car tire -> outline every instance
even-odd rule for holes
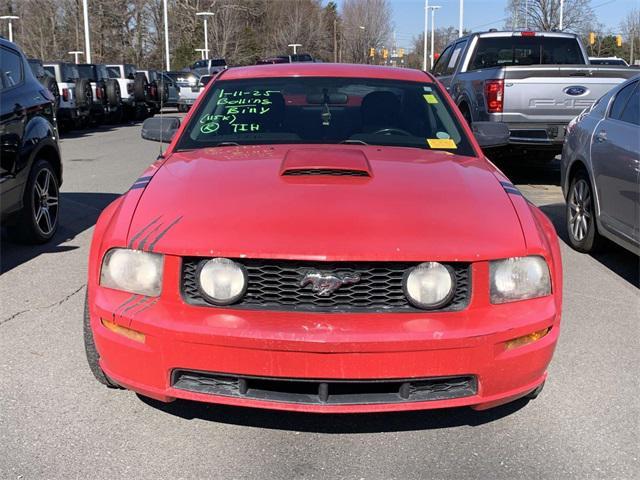
[[[121,92],[118,81],[114,79],[108,79],[105,84],[106,93],[108,105],[111,107],[120,107],[121,103]]]
[[[148,93],[147,95],[148,89],[148,82],[144,73],[136,73],[134,81],[134,94],[135,100],[142,102],[147,100]]]
[[[569,242],[571,247],[578,251],[585,253],[591,253],[596,251],[602,246],[603,240],[598,231],[596,223],[595,212],[595,205],[593,191],[589,177],[585,171],[581,169],[576,172],[571,179],[566,202],[566,225]]]
[[[15,219],[15,225],[8,230],[10,235],[16,242],[32,244],[43,244],[50,240],[56,233],[59,221],[59,183],[57,175],[51,164],[47,160],[36,159],[29,175],[25,188],[23,199],[23,207]]]
[[[60,93],[58,85],[56,80],[52,77],[46,76],[43,80],[43,86],[53,95],[54,99],[54,111],[57,112],[60,104]]]
[[[121,387],[106,375],[99,365],[99,359],[100,357],[96,347],[90,323],[90,319],[88,301],[88,295],[86,292],[84,307],[83,330],[84,343],[87,362],[91,371],[98,382],[110,388],[120,389]]]
[[[526,399],[531,400],[536,399],[542,391],[543,390],[545,385],[545,381],[544,380],[541,384],[532,391],[525,396]]]
[[[76,94],[76,104],[78,108],[85,109],[89,109],[93,101],[93,95],[91,85],[87,79],[83,78],[77,80],[75,88]]]

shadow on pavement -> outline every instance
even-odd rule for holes
[[[493,163],[511,180],[513,184],[544,185],[560,186],[560,162],[558,159],[548,163],[541,163],[529,162],[524,159],[516,159],[512,160],[497,160]]]
[[[0,253],[0,273],[4,273],[44,253],[57,253],[77,249],[77,246],[66,246],[62,244],[72,239],[80,233],[94,225],[100,213],[110,203],[117,198],[120,194],[108,193],[60,192],[60,224],[57,232],[53,239],[44,245],[23,245],[10,242],[4,229],[2,233]]]
[[[640,258],[634,254],[612,242],[606,242],[603,250],[590,256],[595,259],[610,270],[635,287],[640,288]],[[542,206],[540,208],[552,221],[556,229],[558,235],[565,244],[569,245],[565,222],[566,216],[565,207],[565,203],[556,203]]]
[[[461,426],[476,426],[488,423],[512,414],[524,407],[530,400],[520,399],[505,405],[482,411],[475,411],[470,408],[458,408],[404,412],[367,413],[363,414],[319,414],[258,409],[201,403],[182,400],[177,400],[171,403],[164,403],[139,395],[140,400],[152,407],[174,416],[190,420],[199,419],[226,424],[282,430],[335,434],[354,433],[370,433],[437,429]]]

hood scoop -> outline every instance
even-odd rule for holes
[[[362,150],[346,149],[333,149],[327,150],[319,148],[305,148],[301,149],[292,149],[287,152],[281,164],[280,176],[338,176],[371,177],[372,173],[370,165],[366,156]]]

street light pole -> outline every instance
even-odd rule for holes
[[[166,70],[169,71],[171,70],[170,65],[169,41],[168,34],[168,13],[167,0],[163,0],[163,10],[164,30],[165,54],[166,66]]]
[[[463,26],[464,6],[464,0],[460,0],[459,15],[459,38],[463,36]]]
[[[288,44],[288,48],[289,47],[293,48],[293,54],[296,55],[297,53],[297,48],[302,46],[302,44],[295,43],[293,44]]]
[[[430,68],[433,69],[434,63],[434,52],[435,52],[434,48],[435,26],[435,11],[440,8],[442,7],[439,6],[430,6],[431,12],[431,49],[430,64]]]
[[[77,64],[78,64],[78,56],[83,54],[83,52],[81,51],[69,51],[68,54],[73,54],[74,56],[74,63]],[[87,63],[89,63],[88,61]]]
[[[204,20],[204,46],[206,58],[207,60],[209,57],[208,39],[207,26],[207,17],[212,16],[215,14],[211,12],[197,12],[196,15],[198,16],[202,16]]]
[[[85,48],[85,55],[86,63],[91,63],[91,58],[90,37],[89,26],[88,11],[88,7],[87,0],[83,0],[83,6],[84,26]],[[77,54],[76,56],[76,64],[77,62]]]
[[[361,25],[357,27],[362,31],[362,39],[364,55],[364,63],[366,64],[368,63],[367,58],[367,48],[365,34],[365,30],[366,30],[364,26]]]
[[[9,40],[11,42],[13,42],[12,21],[12,20],[16,20],[20,18],[20,17],[13,15],[6,15],[4,16],[0,16],[0,19],[7,20],[8,20],[8,24]]]
[[[559,28],[561,32],[563,29],[563,12],[564,0],[560,0],[560,11]]]
[[[423,41],[424,39],[423,46],[423,70],[426,71],[427,69],[427,45],[428,23],[428,12],[429,8],[428,4],[428,0],[425,0],[424,28]]]
[[[205,58],[205,49],[200,48],[196,48],[195,51],[199,52],[201,56],[201,60],[204,60]]]

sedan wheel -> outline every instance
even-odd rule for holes
[[[32,192],[33,198],[32,206],[35,226],[39,229],[42,236],[47,237],[53,233],[57,225],[58,207],[58,191],[57,182],[51,169],[43,169],[39,171],[34,183]]]
[[[595,222],[595,212],[593,195],[591,186],[587,175],[583,172],[579,172],[573,179],[570,186],[566,209],[567,225],[568,234],[571,246],[577,250],[585,253],[594,251],[600,243],[600,239]]]
[[[58,178],[50,163],[45,160],[37,160],[31,170],[24,192],[24,205],[22,209],[16,216],[8,230],[11,237],[20,242],[36,244],[46,242],[53,237],[58,227],[59,207],[59,193]]]

